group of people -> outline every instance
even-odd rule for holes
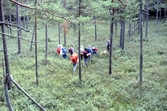
[[[70,54],[70,62],[73,66],[73,72],[75,72],[77,67],[77,63],[79,62],[79,58],[78,53],[77,54],[74,50],[74,45],[70,45],[72,46],[67,50],[64,46],[63,48],[63,45],[58,45],[58,47],[56,49],[57,54],[61,56],[65,59],[66,59],[68,54]],[[84,67],[86,65],[88,65],[88,61],[91,60],[91,55],[97,55],[98,51],[97,47],[91,47],[89,44],[88,47],[84,48],[82,45],[80,48],[80,54],[81,60],[84,60],[84,65],[83,63]]]
[[[74,45],[70,45],[72,46],[67,50],[64,46],[63,48],[63,45],[58,45],[58,47],[56,49],[57,54],[61,56],[65,59],[67,58],[67,54],[70,54],[70,62],[73,66],[73,72],[75,72],[77,68],[77,63],[79,62],[79,58],[78,53],[77,54],[74,50]],[[83,64],[84,66],[88,65],[88,61],[92,60],[91,59],[91,55],[97,55],[98,51],[98,48],[96,47],[92,47],[89,45],[85,48],[82,46],[80,46],[80,56],[81,60],[84,60],[84,64]],[[106,48],[107,52],[109,52],[110,46],[110,42],[107,38],[106,40],[107,43]]]

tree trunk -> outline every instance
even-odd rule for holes
[[[117,28],[118,24],[117,26],[118,22],[116,20],[115,22],[115,36],[117,36],[117,29],[118,27]]]
[[[66,34],[64,34],[64,46],[66,46]]]
[[[112,48],[113,44],[113,34],[114,20],[114,9],[110,9],[110,13],[111,17],[110,22],[110,44],[109,57],[109,75],[113,74],[112,73],[112,52],[113,46]],[[113,0],[112,1],[113,3]]]
[[[12,20],[11,14],[10,12],[9,19],[10,24]],[[12,29],[10,29],[10,34],[12,34]]]
[[[81,33],[80,29],[81,31],[80,27],[81,25],[79,21],[78,25],[78,29],[79,27],[78,32],[78,48],[79,54],[78,52],[79,58],[79,77],[80,83],[82,81],[81,70],[81,63],[80,50],[80,43]],[[81,15],[81,4],[82,0],[79,0],[79,9],[78,14],[80,18]]]
[[[159,4],[159,0],[157,0],[157,2],[156,6],[157,4],[156,8],[157,6],[156,11],[156,24],[160,23],[159,22],[158,18],[159,16],[158,11],[159,13],[159,6],[158,8]]]
[[[166,9],[164,7],[164,19],[163,23],[166,22]]]
[[[84,34],[84,23],[82,21],[82,31]]]
[[[143,42],[142,44],[143,40],[143,35],[142,22],[142,16],[143,18],[142,13],[142,0],[140,0],[140,19],[139,17],[140,23],[139,21],[140,25],[139,24],[140,28],[139,26],[140,30],[140,70],[139,68],[140,72],[140,80],[139,81],[141,85],[142,83],[142,74],[143,60]]]
[[[131,22],[129,25],[129,29],[128,34],[130,38],[131,36],[131,31],[132,27],[131,26]]]
[[[61,28],[60,27],[60,22],[58,20],[58,40],[59,44],[61,44],[60,39]]]
[[[20,22],[19,11],[19,6],[20,5],[16,4],[16,18],[18,29],[17,33],[18,39],[18,54],[21,54],[21,41],[20,37],[21,35],[21,31],[19,27],[20,27],[20,24],[21,20]],[[18,3],[18,0],[17,1]]]
[[[45,59],[47,62],[48,50],[48,25],[46,23],[45,27],[45,31],[46,29],[45,34],[46,34],[45,37],[46,37],[45,40]]]
[[[148,27],[149,15],[149,4],[147,4],[146,15],[146,31],[145,36],[147,39],[148,35]]]
[[[28,50],[32,51],[33,42],[35,31],[35,23],[34,25],[34,29],[33,30],[31,42],[30,47],[30,49]]]
[[[94,28],[95,32],[95,40],[97,40],[97,26],[96,17],[94,17],[94,26],[95,30]]]
[[[2,34],[3,48],[4,57],[5,61],[5,76],[6,74],[4,81],[5,79],[4,84],[4,88],[5,94],[7,105],[9,109],[9,111],[13,111],[9,96],[8,91],[8,89],[11,89],[11,82],[7,77],[11,76],[10,75],[10,71],[8,58],[7,47],[6,38],[4,34]],[[3,23],[4,21],[3,5],[3,0],[0,0],[0,21]],[[1,25],[1,29],[2,33],[5,33],[5,28],[4,24],[2,24]]]
[[[35,12],[35,57],[36,71],[36,83],[38,86],[38,52],[37,48],[38,50],[37,45],[37,9]],[[38,0],[35,0],[35,4],[36,8],[38,3],[37,2],[37,1]]]
[[[122,21],[121,19],[120,24],[121,27],[120,32],[120,44],[119,45],[121,49],[122,46],[122,31],[123,33],[122,29],[123,31]]]
[[[124,43],[125,31],[125,22],[123,21],[121,21],[121,25],[120,38],[120,46],[123,51],[124,49]]]

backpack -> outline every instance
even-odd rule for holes
[[[56,48],[56,51],[59,55],[60,53],[60,48]]]
[[[64,53],[68,53],[67,52],[66,48],[62,48],[62,52]]]
[[[92,54],[92,52],[91,48],[87,48],[87,52]]]
[[[98,48],[95,48],[95,51],[98,52]]]
[[[68,50],[68,53],[73,54],[72,49],[70,47]]]
[[[73,56],[72,54],[70,58],[72,62],[72,63],[76,64],[78,59],[78,55],[77,54],[73,54]]]

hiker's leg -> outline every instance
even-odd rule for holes
[[[77,67],[77,64],[73,64],[74,71],[73,69],[74,73],[75,72]]]

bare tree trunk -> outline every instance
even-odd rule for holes
[[[66,46],[66,34],[64,34],[64,46]]]
[[[34,29],[33,30],[31,42],[30,47],[30,49],[28,50],[32,51],[33,42],[35,30],[35,23],[34,25]]]
[[[46,23],[45,28],[46,31],[45,32],[46,36],[45,34],[46,39],[45,40],[45,58],[47,62],[48,50],[48,25]]]
[[[38,50],[37,45],[37,11],[35,11],[35,57],[36,71],[36,83],[38,86],[38,51],[37,48]],[[37,1],[38,0],[35,0],[35,5],[37,8],[37,3],[38,5]]]
[[[115,21],[115,36],[117,36],[117,33],[118,23],[119,22]]]
[[[156,24],[160,23],[159,22],[158,18],[159,16],[158,11],[159,13],[159,6],[158,8],[159,4],[159,0],[157,0],[157,2],[156,6],[157,4],[156,8],[157,6],[156,11]]]
[[[123,51],[124,49],[124,43],[125,31],[125,22],[123,21],[121,21],[121,25],[120,38],[120,46]]]
[[[120,30],[120,42],[119,46],[121,49],[122,45],[122,33],[123,31],[122,20],[120,22],[121,29]]]
[[[82,22],[82,31],[84,34],[84,22]]]
[[[142,74],[143,60],[143,42],[142,44],[143,40],[143,35],[142,22],[142,16],[143,18],[142,11],[142,0],[140,0],[140,16],[139,21],[140,19],[139,25],[140,23],[139,27],[140,25],[139,29],[140,27],[140,80],[139,81],[141,85],[142,83]]]
[[[60,26],[60,22],[58,20],[58,40],[59,44],[61,44],[60,39],[60,35],[61,31]]]
[[[12,20],[11,13],[10,11],[9,18],[9,19],[10,24]],[[10,30],[9,33],[12,34],[12,29],[8,29]]]
[[[132,27],[131,26],[131,22],[129,25],[129,29],[128,34],[130,38],[131,36],[131,31]]]
[[[148,35],[148,27],[149,15],[149,4],[147,4],[146,15],[146,31],[145,36],[147,39]]]
[[[10,75],[10,71],[8,58],[7,47],[6,38],[4,34],[2,34],[3,48],[5,63],[5,77],[4,81],[5,79],[4,84],[4,88],[5,94],[7,105],[9,109],[9,111],[13,111],[13,110],[10,100],[8,92],[8,90],[12,89],[11,88],[11,82],[8,78]],[[3,23],[4,21],[3,5],[3,0],[0,0],[0,21]],[[1,29],[2,33],[5,33],[5,29],[4,25],[5,24],[1,24]]]
[[[110,24],[110,44],[109,57],[109,75],[113,74],[112,73],[112,57],[113,43],[113,35],[114,33],[113,32],[114,28],[113,30],[114,25],[113,21],[114,23],[114,9],[110,9],[110,17],[111,15]],[[112,1],[113,3],[113,0]]]
[[[97,26],[96,17],[94,17],[94,26],[95,30],[94,28],[95,32],[95,40],[97,40]]]
[[[164,19],[163,23],[166,22],[166,9],[164,7]]]
[[[21,54],[21,41],[20,37],[21,35],[21,31],[19,27],[20,27],[20,23],[19,10],[19,6],[20,5],[16,4],[16,19],[18,27],[17,35],[18,37],[18,54]],[[18,0],[17,1],[18,3]]]
[[[78,52],[79,58],[79,77],[80,83],[82,81],[81,70],[81,63],[80,50],[80,45],[81,31],[80,27],[81,25],[79,21],[78,25],[78,29],[79,27],[78,32],[78,48],[79,54]],[[80,18],[81,14],[81,4],[82,0],[79,0],[79,8],[78,15]]]

